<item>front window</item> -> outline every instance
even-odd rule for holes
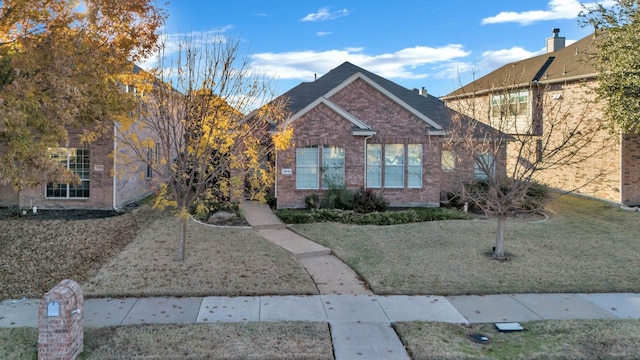
[[[407,186],[410,188],[422,188],[422,144],[408,144],[408,182]]]
[[[443,150],[441,154],[441,167],[443,171],[448,171],[446,172],[455,171],[456,167],[457,158],[456,153],[450,150]]]
[[[367,176],[366,184],[368,188],[380,188],[382,184],[382,145],[378,144],[367,144],[367,172],[366,176]]]
[[[318,146],[311,147],[297,148],[296,171],[296,189],[318,189],[319,185],[318,169],[319,161]]]
[[[480,153],[476,155],[474,166],[474,178],[479,179],[486,180],[490,176],[495,176],[495,158],[493,154],[489,153]]]
[[[333,146],[326,146],[322,148],[322,185],[323,189],[335,187],[339,188],[344,187],[345,167],[345,152],[344,148]]]
[[[387,188],[402,188],[404,185],[404,144],[389,144],[385,146],[385,162],[384,175],[385,173],[384,186]]]
[[[508,94],[491,95],[491,125],[496,128],[504,132],[511,134],[531,134],[530,107],[529,90],[515,91]]]
[[[89,149],[63,148],[55,148],[50,150],[52,157],[61,163],[67,169],[71,171],[81,179],[79,185],[71,184],[63,184],[49,183],[46,187],[46,198],[89,198],[90,190],[90,156]]]

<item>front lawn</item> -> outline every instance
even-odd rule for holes
[[[551,203],[547,209],[550,219],[545,223],[513,218],[507,222],[505,249],[511,256],[511,261],[499,262],[485,256],[495,244],[496,220],[452,220],[388,226],[365,226],[328,223],[297,224],[290,227],[300,234],[332,249],[335,254],[358,272],[369,284],[376,294],[428,294],[449,295],[472,294],[560,292],[640,292],[640,279],[638,275],[638,260],[640,256],[640,213],[622,210],[611,204],[573,196],[562,196]]]

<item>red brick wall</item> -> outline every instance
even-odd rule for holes
[[[405,188],[401,189],[380,188],[371,190],[382,193],[392,206],[418,205],[423,206],[438,206],[440,198],[440,183],[442,174],[440,160],[441,138],[426,135],[427,124],[384,95],[362,80],[358,79],[328,99],[349,112],[377,132],[372,138],[366,140],[370,144],[423,144],[423,186],[419,189],[406,188],[406,159],[405,163]],[[364,187],[365,159],[365,138],[352,135],[353,124],[325,105],[321,104],[293,123],[294,132],[293,145],[289,150],[278,152],[277,185],[277,202],[279,208],[295,208],[304,207],[304,197],[310,194],[322,194],[323,190],[296,190],[296,148],[317,145],[333,145],[345,148],[345,183],[347,189],[355,190]],[[292,175],[282,175],[282,168],[292,169]]]

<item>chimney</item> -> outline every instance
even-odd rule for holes
[[[547,53],[549,53],[557,51],[565,47],[565,42],[566,38],[564,37],[560,37],[559,35],[560,29],[555,27],[552,31],[553,35],[552,37],[546,39],[546,45]]]
[[[427,91],[425,87],[421,87],[420,91],[419,89],[419,94],[423,96],[427,96],[427,94],[428,96]]]

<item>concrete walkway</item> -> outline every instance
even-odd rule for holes
[[[318,244],[303,237],[287,229],[285,225],[278,219],[267,205],[254,201],[243,201],[242,208],[245,218],[256,232],[265,239],[287,250],[302,264],[315,282],[320,294],[325,295],[338,294],[361,295],[373,295],[372,293],[358,275],[348,266],[331,254],[331,249]]]

